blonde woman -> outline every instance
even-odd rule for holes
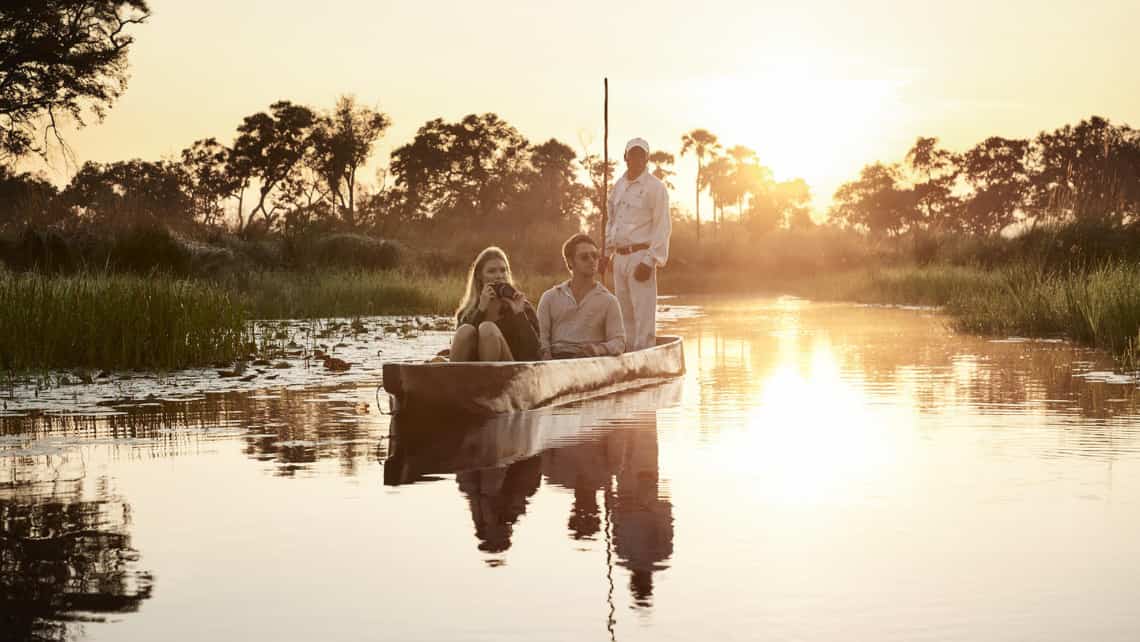
[[[522,293],[514,287],[509,262],[502,249],[492,246],[480,251],[469,271],[465,295],[456,312],[457,330],[451,345],[451,361],[533,361],[539,359],[538,321],[535,311]]]

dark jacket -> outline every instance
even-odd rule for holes
[[[503,312],[495,323],[504,337],[515,359],[519,361],[539,361],[540,357],[537,314],[529,302],[525,302],[523,312],[515,312],[504,305]],[[478,327],[485,319],[485,313],[475,308],[471,314],[457,320],[458,325],[468,324]]]

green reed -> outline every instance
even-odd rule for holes
[[[248,302],[253,315],[259,318],[306,318],[418,314],[434,314],[449,315],[454,312],[464,293],[466,274],[439,275],[415,270],[389,270],[385,271],[322,271],[304,274],[292,272],[266,272],[254,273],[226,282],[227,287]],[[518,275],[518,284],[536,306],[543,290],[555,282],[556,278],[543,275]]]
[[[1054,269],[1030,260],[992,270],[955,266],[930,266],[858,271],[818,277],[789,285],[796,294],[814,298],[868,302],[943,306],[956,329],[980,334],[1046,337],[1067,337],[1079,342],[1108,350],[1121,359],[1124,367],[1140,367],[1140,265],[1122,261],[1110,261],[1086,268]]]
[[[207,283],[161,276],[150,278],[129,275],[85,274],[70,276],[52,276],[33,274],[14,274],[0,270],[0,369],[20,371],[58,367],[171,369],[231,358],[241,352],[247,340],[248,309],[231,293]]]

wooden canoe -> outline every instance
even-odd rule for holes
[[[483,417],[560,405],[636,387],[679,376],[685,372],[681,337],[660,336],[655,347],[615,356],[532,362],[386,363],[383,367],[383,386],[389,395],[392,415],[474,416]]]

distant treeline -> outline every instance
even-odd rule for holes
[[[955,153],[939,147],[937,138],[919,137],[902,162],[893,164],[877,163],[864,167],[858,179],[841,186],[835,194],[830,218],[835,224],[851,226],[874,234],[894,236],[910,231],[936,230],[965,232],[976,235],[996,234],[1017,224],[1031,226],[1045,222],[1116,226],[1135,222],[1140,211],[1140,131],[1095,116],[1081,122],[1038,134],[1033,140],[989,137],[964,153]]]

